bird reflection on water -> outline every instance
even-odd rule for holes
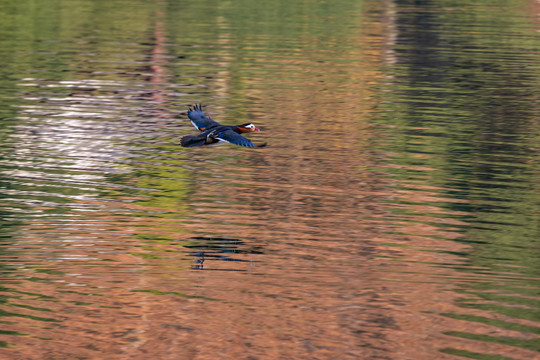
[[[194,270],[209,270],[232,271],[245,271],[247,270],[236,269],[204,268],[204,264],[206,260],[211,261],[224,261],[243,262],[252,263],[256,261],[252,260],[246,260],[233,257],[234,255],[241,254],[263,254],[260,246],[246,246],[246,243],[241,240],[234,238],[197,236],[195,237],[191,237],[187,244],[183,246],[192,252],[189,255],[197,258],[191,268]]]

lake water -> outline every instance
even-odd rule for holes
[[[0,8],[0,359],[412,359],[540,359],[540,140],[538,2],[530,0],[496,1],[230,1],[7,1]],[[188,106],[200,103],[211,117],[225,124],[252,122],[263,131],[247,136],[256,143],[268,142],[265,148],[249,149],[231,145],[197,148],[180,148],[180,137],[197,133],[186,118]]]

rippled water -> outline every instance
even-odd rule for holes
[[[539,292],[539,129],[538,4],[532,1],[461,2],[455,1],[220,2],[62,1],[49,2],[7,1],[0,9],[0,45],[0,270],[0,358],[12,359],[540,359]],[[255,143],[268,142],[266,149],[246,149],[228,145],[205,148],[180,148],[179,137],[196,132],[185,116],[189,105],[202,102],[212,118],[230,124],[252,121],[264,131],[250,136]]]

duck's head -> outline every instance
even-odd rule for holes
[[[239,125],[237,127],[241,133],[253,132],[260,131],[260,130],[251,123],[247,123]]]

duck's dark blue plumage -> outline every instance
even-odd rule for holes
[[[221,125],[209,117],[208,117],[203,113],[200,105],[196,105],[188,110],[188,116],[192,123],[198,130],[202,131],[209,130],[215,127]]]
[[[197,135],[188,135],[181,138],[181,145],[184,147],[192,147],[215,144],[219,142],[226,142],[246,147],[261,147],[267,144],[257,145],[253,144],[251,141],[241,135],[241,133],[259,131],[253,124],[249,123],[236,126],[232,126],[222,125],[208,117],[203,113],[200,105],[196,105],[188,110],[188,116],[192,123],[201,133]]]
[[[255,147],[255,145],[249,140],[234,131],[230,126],[219,125],[212,129],[204,131],[197,135],[188,135],[181,138],[181,145],[184,147],[194,147],[198,146],[215,144],[221,141],[247,147]]]
[[[237,133],[232,129],[228,127],[223,128],[219,127],[220,128],[216,128],[216,131],[213,137],[218,140],[246,147],[255,147],[255,145],[249,140],[241,135]],[[210,130],[213,131],[215,130]]]

